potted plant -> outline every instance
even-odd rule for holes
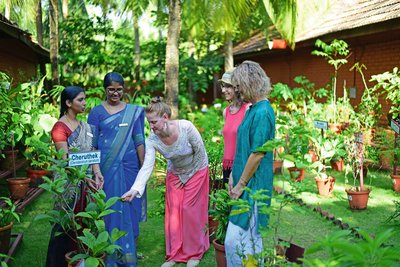
[[[332,143],[332,148],[334,153],[330,160],[330,164],[332,169],[336,171],[344,171],[344,159],[346,156],[346,151],[344,141],[344,136],[342,135],[338,135],[334,137],[330,137],[330,139]]]
[[[26,171],[31,183],[31,187],[36,187],[43,182],[42,177],[45,176],[49,176],[50,174],[49,170],[48,170],[52,153],[51,151],[52,147],[50,137],[47,135],[38,136],[37,134],[33,136],[29,137],[25,140],[27,147],[25,151],[24,150],[24,155],[29,162],[30,160],[30,167]]]
[[[38,186],[49,192],[52,196],[58,208],[41,215],[37,216],[36,220],[45,220],[60,225],[64,233],[68,235],[74,242],[78,250],[73,252],[69,261],[71,263],[84,259],[85,261],[85,266],[105,266],[104,261],[105,256],[116,252],[120,247],[113,243],[127,233],[114,228],[110,235],[107,231],[103,220],[105,216],[117,211],[111,209],[111,206],[121,199],[116,196],[107,200],[104,191],[100,190],[88,190],[88,198],[90,200],[84,211],[75,214],[73,205],[70,205],[70,197],[71,188],[76,188],[81,182],[85,182],[87,178],[86,175],[87,166],[77,167],[67,167],[68,160],[61,159],[63,153],[57,152],[57,159],[51,158],[52,163],[51,170],[57,174],[57,179],[52,180],[45,176],[43,178],[46,182]]]
[[[352,187],[345,189],[348,196],[349,205],[351,209],[355,209],[359,210],[366,209],[367,207],[369,195],[371,190],[364,186],[364,167],[365,147],[363,142],[362,133],[357,132],[359,133],[355,133],[353,137],[346,140],[347,161],[346,178],[349,170],[349,168],[352,172],[354,182]],[[356,185],[357,181],[359,181],[359,186]]]
[[[333,115],[330,125],[335,132],[340,132],[342,127],[338,122],[339,120],[338,116],[337,101],[337,82],[338,72],[341,66],[342,66],[348,62],[347,59],[349,56],[350,51],[348,45],[345,41],[341,40],[334,39],[330,44],[328,44],[319,39],[315,41],[315,45],[319,50],[313,50],[311,54],[322,57],[326,59],[328,63],[334,67],[334,74],[332,80],[332,92],[330,101],[330,105],[333,110],[332,116]]]
[[[371,76],[371,81],[378,82],[374,87],[376,89],[384,89],[380,91],[385,97],[385,98],[391,102],[391,107],[389,111],[390,119],[395,119],[398,121],[400,117],[400,72],[398,67],[394,67],[392,72],[385,72],[381,74]],[[396,186],[395,190],[400,187],[398,184],[400,180],[398,180],[397,170],[395,168],[392,178],[395,186]],[[399,157],[398,150],[394,149],[394,153],[398,161]],[[398,142],[398,135],[396,135],[397,139],[395,142]],[[396,148],[398,149],[398,143]]]
[[[219,267],[226,267],[226,258],[225,253],[224,242],[226,235],[227,228],[229,221],[229,216],[231,208],[229,204],[230,199],[229,194],[227,189],[221,189],[217,191],[210,195],[210,206],[209,215],[213,216],[214,220],[219,222],[217,227],[215,231],[215,238],[213,241],[213,245],[215,249],[217,265]]]
[[[375,90],[384,89],[380,91],[385,97],[385,98],[391,102],[391,109],[388,111],[392,118],[398,118],[400,115],[400,73],[399,68],[395,67],[391,72],[385,72],[381,74],[376,75],[372,75],[370,81],[377,82],[374,88]]]
[[[286,141],[283,158],[294,163],[295,167],[289,167],[288,169],[290,173],[291,178],[297,181],[301,181],[304,179],[305,171],[311,161],[311,157],[308,152],[309,150],[309,131],[302,125],[296,125],[289,128],[287,136]]]
[[[20,217],[18,213],[16,211],[16,205],[12,202],[10,198],[4,197],[0,197],[0,199],[3,203],[3,205],[0,210],[0,253],[4,254],[8,254],[8,253],[10,246],[11,232],[14,222],[18,222],[20,221]]]
[[[397,163],[400,158],[400,138],[397,134],[396,136],[397,138],[394,140],[396,144],[394,148],[384,151],[388,153],[389,153],[393,155],[396,162]],[[397,166],[393,169],[393,173],[390,175],[393,183],[393,190],[396,192],[400,192],[400,174],[398,173]]]
[[[8,184],[8,186],[11,196],[12,199],[17,200],[25,198],[25,197],[27,193],[28,192],[30,179],[26,177],[16,177],[16,168],[15,157],[12,158],[13,166],[13,177],[6,180]],[[14,135],[15,134],[11,133],[11,138],[13,145],[14,143]],[[12,145],[12,150],[14,153],[14,148]]]
[[[334,185],[337,178],[327,175],[326,168],[326,162],[330,161],[335,154],[336,142],[339,139],[331,139],[325,137],[317,131],[313,131],[313,135],[310,136],[311,142],[312,142],[316,152],[318,160],[310,165],[312,172],[316,175],[315,179],[320,196],[330,196],[333,191]]]

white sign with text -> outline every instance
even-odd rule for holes
[[[69,153],[68,156],[69,161],[68,164],[70,167],[75,166],[87,165],[100,163],[101,156],[101,152],[99,151],[88,151],[90,152],[85,152]]]
[[[328,128],[328,122],[326,121],[314,120],[314,126],[317,128],[327,130]]]
[[[400,122],[397,120],[393,120],[392,118],[391,123],[391,127],[398,135],[400,132],[399,132],[400,130]]]

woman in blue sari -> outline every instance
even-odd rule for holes
[[[104,184],[103,188],[108,198],[120,196],[129,189],[134,182],[138,172],[144,160],[144,109],[121,101],[124,91],[124,79],[119,73],[111,72],[104,77],[104,87],[106,91],[106,100],[100,105],[93,108],[89,114],[88,123],[96,126],[98,135],[98,142],[97,147],[101,152],[101,161],[100,165],[101,171],[104,176]],[[125,202],[118,202],[111,208],[120,211],[106,216],[105,221],[107,229],[111,234],[112,229],[116,228],[127,232],[128,234],[117,241],[117,244],[121,246],[123,252],[107,257],[106,262],[107,266],[136,266],[137,262],[136,247],[136,240],[139,234],[139,221],[145,218],[146,211],[145,206],[145,200],[136,198],[132,204]]]

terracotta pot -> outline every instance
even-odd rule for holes
[[[336,179],[333,177],[330,176],[326,179],[322,179],[318,177],[315,177],[315,179],[319,193],[322,196],[326,197],[330,196],[333,191],[334,186]]]
[[[290,167],[288,168],[290,175],[291,179],[292,179],[299,182],[303,181],[305,176],[305,169],[300,169],[296,167]]]
[[[273,163],[273,173],[276,174],[282,174],[282,170],[283,162],[282,160],[274,160]]]
[[[4,158],[0,157],[0,169],[3,170],[10,170],[12,171],[14,167],[14,161],[16,164],[17,159],[17,155],[19,152],[19,150],[18,149],[14,149],[14,156],[13,158],[12,150],[2,150],[1,153],[6,157]]]
[[[41,169],[37,170],[29,168],[26,171],[28,179],[29,177],[30,179],[30,187],[35,188],[39,185],[43,183],[43,178],[41,177],[45,176],[49,177],[50,175],[50,171]]]
[[[400,175],[392,175],[394,174],[390,175],[392,179],[393,184],[393,188],[395,192],[400,192]]]
[[[293,243],[289,242],[290,246],[286,248],[285,255],[286,259],[290,262],[299,263],[297,264],[302,264],[301,258],[304,258],[304,254],[305,248],[299,246]],[[288,242],[284,240],[279,238],[280,243],[282,241]],[[280,246],[279,244],[278,246]],[[282,248],[281,249],[282,251]]]
[[[287,42],[285,40],[281,39],[273,39],[270,41],[268,41],[268,45],[269,49],[286,49],[287,47]]]
[[[308,153],[310,156],[312,162],[316,162],[318,159],[318,158],[315,151],[313,150],[309,150]]]
[[[0,253],[7,255],[9,251],[10,247],[11,231],[13,226],[13,222],[12,221],[9,225],[2,227],[0,227]]]
[[[12,178],[7,178],[8,186],[11,196],[11,198],[15,200],[22,199],[25,197],[27,192],[28,192],[29,188],[30,179],[26,177],[16,177]]]
[[[342,157],[341,159],[336,161],[332,160],[330,162],[332,169],[336,171],[340,171],[340,172],[344,170],[344,161]]]
[[[333,124],[329,124],[329,129],[336,133],[336,134],[340,134],[342,130],[342,125],[338,123],[331,123]]]
[[[215,238],[215,231],[216,231],[219,224],[219,221],[215,221],[213,216],[210,216],[209,214],[208,221],[209,238],[210,243],[212,243]]]
[[[213,245],[215,249],[215,253],[217,265],[217,267],[226,267],[227,265],[227,263],[226,258],[224,245],[217,243],[217,240],[213,240]]]
[[[358,191],[351,189],[346,189],[345,191],[347,192],[350,208],[350,209],[357,210],[362,210],[367,208],[367,205],[370,191],[372,190],[368,189],[364,190],[366,191]]]

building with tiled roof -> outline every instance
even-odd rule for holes
[[[21,82],[26,81],[34,77],[37,77],[39,69],[44,74],[45,64],[50,62],[49,50],[32,40],[32,35],[29,33],[23,30],[0,14],[0,71],[5,73],[12,77],[13,82]]]
[[[328,84],[333,73],[333,67],[326,62],[323,58],[311,55],[316,40],[320,39],[328,43],[335,39],[342,39],[348,43],[351,51],[348,63],[339,70],[337,92],[338,96],[343,96],[343,86],[355,88],[355,96],[351,99],[352,105],[357,105],[363,92],[364,88],[360,75],[350,68],[357,62],[363,64],[368,68],[363,72],[368,81],[372,75],[390,71],[395,67],[400,67],[400,0],[338,0],[325,14],[314,20],[312,26],[296,34],[296,45],[294,51],[289,48],[281,49],[269,49],[267,39],[261,32],[234,47],[234,53],[235,65],[246,59],[259,62],[271,78],[273,83],[281,82],[293,87],[297,86],[293,80],[295,76],[303,75],[316,84],[316,88],[324,87]],[[381,103],[385,113],[389,110],[391,104],[382,99]]]

